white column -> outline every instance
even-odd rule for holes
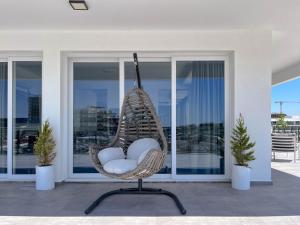
[[[235,52],[235,61],[234,96],[235,118],[236,120],[241,112],[244,116],[247,127],[252,140],[256,142],[256,144],[254,148],[256,160],[251,163],[252,171],[252,181],[271,181],[271,98],[272,78],[271,65],[272,42],[271,31],[269,35],[258,35],[255,37],[249,35],[248,46],[246,43],[240,50]]]
[[[64,179],[63,160],[63,151],[67,149],[62,149],[62,130],[61,107],[61,67],[60,63],[61,61],[60,50],[54,47],[50,47],[45,49],[43,53],[43,68],[42,91],[42,115],[43,121],[48,119],[52,127],[54,132],[54,136],[56,143],[56,158],[54,163],[55,169],[56,181],[61,181]]]

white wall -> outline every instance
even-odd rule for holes
[[[270,126],[271,80],[271,53],[272,35],[271,31],[237,31],[217,32],[175,31],[171,32],[155,31],[144,32],[140,31],[109,32],[4,32],[0,33],[0,51],[36,51],[41,51],[43,55],[43,119],[48,118],[54,127],[55,135],[57,142],[58,155],[56,161],[56,173],[58,182],[66,177],[66,164],[65,160],[66,154],[66,121],[62,120],[64,113],[61,99],[65,98],[65,90],[61,82],[66,79],[61,71],[62,51],[69,51],[183,51],[234,51],[234,58],[233,68],[235,76],[231,78],[234,84],[232,85],[234,96],[231,100],[232,112],[236,118],[242,112],[248,126],[250,135],[256,142],[256,161],[252,163],[253,172],[252,181],[271,181],[270,161],[271,157]]]

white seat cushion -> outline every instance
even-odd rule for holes
[[[122,148],[118,147],[111,147],[103,149],[98,153],[99,162],[100,161],[102,165],[106,164],[109,161],[117,159],[125,159],[125,156],[123,151]]]
[[[159,144],[155,139],[151,138],[143,138],[135,141],[128,147],[127,154],[127,158],[130,159],[138,160],[140,163],[143,159],[144,158],[140,159],[139,158],[143,153],[144,157],[145,157],[149,150],[150,151],[152,149],[161,149]]]
[[[117,160],[112,160],[104,164],[103,168],[106,172],[111,173],[118,174],[122,174],[130,171],[135,169],[137,166],[137,162],[136,160],[124,159],[115,159]]]

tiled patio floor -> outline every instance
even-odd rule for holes
[[[286,173],[300,178],[300,163],[299,156],[297,153],[296,157],[297,159],[295,164],[293,161],[293,153],[287,153],[289,154],[283,153],[276,153],[276,160],[273,160],[272,163],[272,168]]]
[[[232,190],[229,183],[149,183],[144,185],[151,187],[161,187],[176,193],[185,206],[188,212],[186,216],[181,216],[171,199],[164,196],[114,196],[105,201],[88,216],[84,215],[83,211],[100,194],[113,189],[124,187],[134,186],[134,184],[122,183],[65,183],[57,185],[56,189],[52,191],[40,192],[34,191],[34,183],[26,183],[6,182],[0,183],[0,224],[26,224],[31,225],[40,224],[44,225],[53,224],[127,224],[173,224],[202,224],[228,224],[232,225],[239,224],[257,224],[261,225],[265,224],[294,225],[300,224],[300,163],[290,163],[287,158],[283,158],[273,163],[273,185],[254,185],[251,190],[247,192]]]

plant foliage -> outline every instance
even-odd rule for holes
[[[39,166],[50,166],[52,163],[56,155],[57,154],[53,151],[56,145],[53,136],[53,131],[48,120],[44,122],[44,123],[37,139],[37,140],[34,145],[34,151],[37,156]]]
[[[251,161],[255,160],[253,147],[255,146],[255,142],[251,142],[247,131],[247,127],[245,125],[244,119],[242,115],[240,113],[240,117],[237,119],[237,123],[233,129],[231,139],[231,146],[232,154],[235,158],[236,162],[237,165],[244,166],[248,167],[248,163]]]
[[[288,126],[287,122],[285,120],[285,114],[281,113],[277,122],[276,123],[276,128],[279,129],[285,130]]]

